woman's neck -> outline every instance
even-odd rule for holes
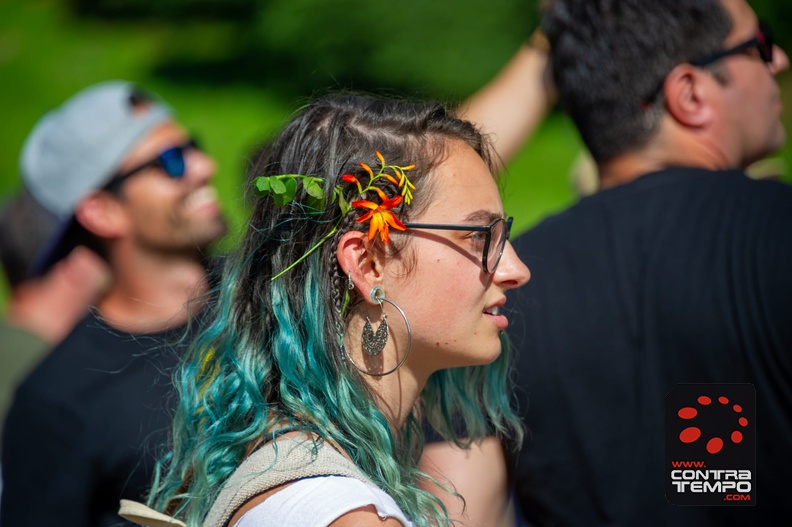
[[[374,395],[378,406],[388,420],[394,431],[400,430],[404,425],[426,383],[427,378],[421,378],[405,365],[398,370],[388,375],[377,377],[368,376],[364,375],[364,380]]]

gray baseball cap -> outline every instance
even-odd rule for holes
[[[25,188],[38,203],[58,220],[59,224],[41,251],[33,275],[40,274],[77,244],[77,240],[68,239],[79,227],[73,217],[77,204],[92,191],[100,189],[110,181],[128,152],[148,131],[171,116],[171,109],[161,101],[147,94],[131,82],[123,81],[107,81],[84,89],[40,119],[24,143],[20,159],[20,171]],[[145,110],[138,107],[141,100],[146,102]]]
[[[60,219],[67,219],[72,215],[78,202],[92,191],[103,187],[111,178],[131,147],[150,129],[168,117],[172,110],[160,101],[152,101],[145,111],[136,110],[131,98],[141,91],[134,84],[123,81],[109,81],[86,88],[75,95],[58,108],[46,114],[36,125],[25,141],[20,160],[20,169],[25,186],[40,204]]]

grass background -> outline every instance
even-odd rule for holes
[[[222,202],[232,225],[232,238],[244,225],[247,209],[241,198],[245,160],[252,147],[277,130],[284,120],[307,100],[305,92],[284,90],[281,83],[224,82],[222,78],[189,82],[162,73],[160,66],[163,53],[178,54],[186,49],[207,58],[223,51],[218,42],[233,42],[233,28],[227,24],[193,20],[174,29],[173,21],[141,20],[130,21],[77,17],[62,0],[0,0],[0,104],[2,119],[0,149],[0,199],[12,195],[19,186],[17,163],[23,141],[38,117],[84,87],[106,79],[130,79],[159,94],[175,108],[179,119],[193,132],[205,149],[217,159],[220,169],[215,181]],[[558,111],[552,111],[534,137],[507,168],[504,199],[507,212],[515,217],[515,233],[525,230],[545,216],[567,206],[577,198],[570,182],[570,169],[582,146],[570,121]],[[521,35],[510,43],[494,39],[488,34],[463,33],[466,46],[488,56],[495,66],[478,73],[479,85],[496,72],[521,42]],[[787,74],[780,76],[786,107],[792,107],[792,78]],[[447,59],[440,51],[422,50],[420,61],[442,63]],[[459,67],[459,85],[468,86],[473,82]],[[778,155],[788,163],[792,161],[792,151],[788,147]],[[445,71],[442,85],[454,85],[453,73]],[[0,305],[8,297],[5,281],[1,280]],[[471,92],[453,94],[449,88],[448,100],[458,100]],[[334,79],[326,79],[331,88]]]

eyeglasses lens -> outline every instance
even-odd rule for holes
[[[185,166],[184,151],[194,148],[198,148],[196,141],[193,139],[186,144],[168,149],[162,152],[158,157],[159,163],[164,172],[173,178],[179,178],[183,176],[185,172]]]
[[[508,228],[507,221],[501,219],[496,222],[492,229],[491,234],[487,257],[487,270],[489,273],[493,273],[497,267],[502,256],[507,238]]]
[[[158,158],[162,169],[171,177],[176,178],[183,177],[185,170],[184,152],[182,147],[176,147],[163,151]]]

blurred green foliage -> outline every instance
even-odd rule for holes
[[[176,108],[179,117],[220,164],[216,184],[235,233],[243,227],[248,207],[244,199],[246,158],[254,146],[275,132],[284,120],[312,96],[329,90],[350,89],[404,97],[438,98],[455,105],[489,80],[501,68],[539,22],[537,0],[457,0],[453,2],[350,0],[31,0],[0,1],[0,101],[2,116],[0,151],[0,199],[18,188],[17,158],[25,137],[39,117],[79,90],[101,80],[120,78],[134,81],[162,96]],[[503,193],[507,211],[515,216],[515,233],[525,229],[544,216],[569,204],[576,197],[569,182],[570,168],[581,147],[573,127],[561,113],[553,112],[533,139],[510,165]],[[792,2],[788,0],[752,0],[752,7],[773,24],[779,44],[792,50]],[[789,74],[780,78],[785,107],[792,108],[792,86]],[[792,151],[789,147],[779,155],[792,167]]]
[[[538,9],[534,1],[506,0],[489,0],[486,5],[478,1],[432,2],[417,0],[390,2],[371,0],[164,0],[70,0],[71,10],[83,17],[112,21],[165,22],[177,36],[172,42],[183,42],[165,50],[156,67],[157,74],[188,82],[224,83],[245,82],[279,88],[289,95],[296,93],[306,94],[329,87],[392,91],[436,97],[457,98],[467,95],[488,79],[538,23]]]
[[[242,200],[244,161],[252,146],[272,133],[288,115],[315,94],[338,89],[360,90],[397,96],[440,98],[453,104],[463,99],[493,76],[535,27],[539,15],[533,2],[492,0],[484,10],[478,2],[437,3],[412,0],[396,3],[355,0],[324,2],[317,0],[14,0],[0,4],[0,99],[4,101],[4,141],[0,142],[0,194],[18,188],[17,159],[24,139],[34,123],[45,112],[89,84],[112,78],[130,79],[159,94],[176,108],[180,119],[197,133],[202,145],[219,160],[217,184],[235,227],[243,224],[246,208]]]

